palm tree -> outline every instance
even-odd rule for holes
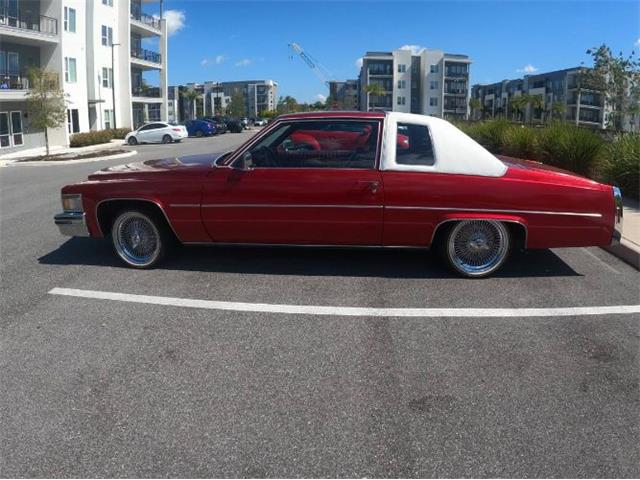
[[[372,95],[375,99],[378,99],[386,94],[386,91],[382,85],[378,83],[371,83],[365,87],[365,91],[367,92],[369,99]],[[373,108],[375,108],[375,105],[373,105]]]
[[[195,119],[196,105],[198,100],[202,98],[202,95],[198,91],[191,87],[184,91],[180,94],[188,101],[189,108],[188,108],[190,119]]]
[[[531,109],[540,114],[541,122],[544,123],[544,100],[542,95],[527,95],[528,99],[528,102],[531,107]]]
[[[469,107],[472,113],[472,119],[476,119],[476,113],[480,111],[481,111],[482,103],[479,98],[471,98],[469,101]]]
[[[564,115],[566,111],[566,106],[563,102],[557,101],[551,105],[551,108],[552,116],[559,119],[564,119]]]
[[[511,106],[516,115],[515,115],[519,121],[521,113],[526,109],[529,101],[526,94],[523,94],[518,96],[514,96],[510,103]]]

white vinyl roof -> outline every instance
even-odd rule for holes
[[[450,123],[442,119],[436,117],[407,113],[391,112],[386,115],[385,122],[385,132],[382,149],[381,170],[387,170],[429,172],[498,177],[503,176],[507,169],[506,165],[474,140]],[[424,125],[428,127],[431,137],[435,160],[434,165],[405,165],[396,163],[396,139],[398,123]]]

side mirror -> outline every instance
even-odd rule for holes
[[[246,151],[240,158],[238,162],[238,166],[240,170],[244,171],[248,171],[253,169],[253,166],[252,155],[250,151]]]

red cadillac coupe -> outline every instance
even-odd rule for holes
[[[619,238],[622,218],[621,199],[619,189],[538,163],[495,156],[451,124],[439,118],[403,113],[326,112],[283,115],[235,151],[225,153],[153,160],[106,168],[89,176],[87,181],[62,187],[63,212],[54,218],[62,234],[73,236],[109,237],[118,256],[132,268],[156,267],[175,240],[185,244],[256,244],[435,247],[454,270],[465,277],[485,277],[501,267],[512,249],[604,246]]]

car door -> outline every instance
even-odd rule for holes
[[[153,126],[153,124],[149,124],[144,126],[143,126],[137,131],[136,136],[138,142],[151,142],[151,130]]]
[[[213,240],[220,242],[301,244],[330,245],[381,245],[382,239],[383,184],[377,166],[381,124],[379,120],[326,120],[283,121],[254,144],[241,151],[232,166],[216,168],[205,184],[201,212],[205,226]],[[330,126],[340,133],[340,123],[345,131],[360,130],[366,138],[362,145],[349,150],[338,144],[314,148],[307,143],[297,143],[293,140],[302,132],[305,138],[315,131],[325,131]],[[317,146],[320,142],[310,142]]]

